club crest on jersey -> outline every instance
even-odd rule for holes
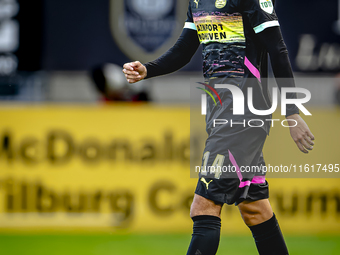
[[[274,8],[273,4],[271,0],[259,0],[259,2],[261,9],[270,14],[272,14],[274,9]]]
[[[215,5],[216,8],[220,9],[224,7],[225,7],[225,6],[227,2],[227,0],[216,0]]]
[[[182,30],[182,19],[185,15],[187,11],[187,5],[186,1],[180,0],[110,0],[110,26],[112,35],[115,42],[122,52],[131,59],[137,59],[143,62],[148,62],[160,56],[175,43]]]

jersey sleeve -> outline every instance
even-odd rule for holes
[[[171,73],[178,70],[190,62],[191,59],[197,50],[200,44],[197,34],[197,30],[192,18],[191,7],[189,3],[187,18],[182,33],[177,41],[174,46],[170,49],[164,54],[156,60],[146,63],[145,66],[147,70],[147,75],[146,79],[154,77]]]
[[[197,29],[194,23],[192,14],[190,2],[189,4],[187,15],[187,17],[184,27],[184,29],[190,29],[196,31],[197,31]]]
[[[279,22],[276,14],[272,0],[242,0],[242,9],[243,13],[247,16],[252,27],[255,33],[259,33],[270,27],[277,27],[279,26]]]

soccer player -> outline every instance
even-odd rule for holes
[[[293,75],[286,47],[283,41],[278,20],[271,0],[190,0],[186,22],[182,33],[175,45],[162,56],[156,60],[143,65],[138,61],[124,64],[123,70],[129,83],[131,83],[176,71],[189,62],[199,46],[203,43],[203,71],[206,82],[211,88],[218,84],[231,84],[237,86],[246,96],[248,87],[253,89],[254,108],[260,110],[269,109],[271,104],[267,92],[267,84],[263,80],[267,75],[267,56],[269,55],[273,71],[279,88],[286,87],[295,87]],[[220,215],[223,204],[237,204],[244,222],[252,232],[259,254],[264,255],[287,255],[288,251],[279,226],[268,199],[268,183],[265,179],[265,173],[261,171],[246,173],[239,170],[242,166],[259,166],[264,165],[262,149],[271,124],[266,120],[271,116],[255,116],[245,104],[244,116],[233,115],[233,99],[230,89],[216,88],[223,104],[215,105],[212,98],[208,97],[206,122],[208,135],[202,161],[202,167],[217,166],[233,166],[237,172],[200,172],[190,215],[194,223],[192,238],[187,255],[212,255],[217,252],[220,235]],[[299,115],[299,110],[294,104],[286,106],[286,117],[290,126],[290,133],[298,148],[305,153],[313,149],[314,137],[306,124]],[[241,123],[245,120],[257,119],[265,124],[260,127],[253,127],[241,125],[212,125],[215,119],[230,119]],[[297,98],[295,93],[288,93],[287,97],[291,99]]]

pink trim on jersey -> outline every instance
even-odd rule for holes
[[[239,188],[242,188],[246,186],[250,186],[251,182],[249,181],[243,181],[245,182],[240,182]]]
[[[237,164],[237,163],[234,157],[230,151],[228,149],[229,157],[229,158],[231,162],[236,169],[237,174],[240,181],[244,178],[243,177],[239,167]]]
[[[258,184],[265,183],[265,176],[254,176],[252,180],[253,181],[242,181],[243,177],[239,167],[234,157],[230,151],[228,149],[229,157],[229,158],[231,162],[236,169],[236,172],[240,181],[239,189],[240,188],[242,188],[246,186],[250,186],[252,184]]]
[[[245,57],[244,62],[245,65],[253,75],[257,78],[260,83],[261,81],[261,76],[259,70],[249,61],[247,57]]]
[[[251,182],[251,183],[258,184],[265,183],[265,176],[254,176],[254,177]]]

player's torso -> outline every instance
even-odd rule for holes
[[[237,85],[244,93],[247,87],[255,85],[255,89],[260,88],[256,85],[259,81],[251,75],[244,60],[252,62],[258,70],[261,64],[260,57],[263,53],[263,49],[256,40],[255,34],[247,19],[247,15],[242,15],[241,0],[190,0],[191,9],[193,20],[197,29],[197,33],[200,41],[203,46],[203,70],[205,78],[209,81],[210,85],[219,84],[232,84]],[[219,109],[208,97],[207,108],[208,112],[207,116],[207,129],[211,129],[211,120],[218,118],[235,118],[232,114],[232,101],[233,99],[229,90],[220,89],[219,92],[223,102],[223,109]],[[246,106],[246,116],[241,117],[247,119],[253,117]],[[264,99],[260,96],[261,107],[267,107]]]
[[[216,77],[244,77],[244,72],[243,63],[245,54],[246,44],[245,32],[242,14],[240,12],[239,0],[190,0],[193,19],[196,26],[199,39],[203,47],[203,68],[204,76],[210,79]]]

